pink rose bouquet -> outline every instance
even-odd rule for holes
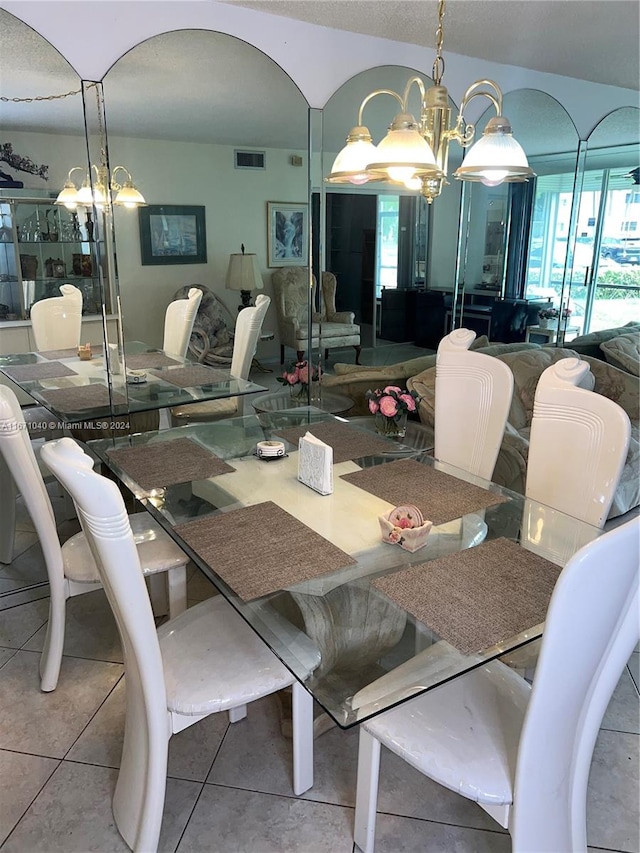
[[[308,361],[304,360],[299,362],[288,364],[281,377],[277,377],[277,381],[282,384],[288,386],[294,386],[298,384],[304,385],[308,385],[311,377],[311,381],[318,381],[321,376],[321,371],[320,366],[309,365]]]
[[[369,410],[374,415],[379,413],[388,419],[398,420],[403,413],[410,412],[415,412],[417,407],[418,395],[412,391],[408,391],[397,386],[389,385],[383,389],[369,390],[366,394]]]

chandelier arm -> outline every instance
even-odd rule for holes
[[[116,165],[111,171],[111,188],[116,191],[122,190],[122,185],[116,181],[116,174],[120,169],[126,173],[128,181],[132,182],[132,178],[131,174],[127,168],[121,165]]]
[[[420,92],[421,104],[424,104],[425,98],[425,88],[424,83],[420,77],[414,76],[408,80],[405,86],[402,101],[403,112],[408,113],[408,100],[411,87],[415,83],[418,87]]]
[[[392,90],[386,89],[379,89],[371,92],[365,97],[360,106],[358,114],[358,125],[362,127],[363,121],[363,111],[368,102],[378,95],[385,94],[390,95],[396,99],[402,108],[404,104],[403,100],[399,94]]]
[[[463,116],[465,109],[473,98],[480,96],[484,96],[490,100],[496,110],[498,116],[502,114],[502,92],[498,85],[491,79],[483,79],[475,82],[469,87],[463,96],[459,112],[460,116]],[[485,90],[479,90],[483,86],[487,86],[493,89],[495,94]]]

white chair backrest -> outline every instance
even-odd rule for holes
[[[586,389],[593,386],[588,363],[575,358],[565,358],[548,367],[541,375],[536,390],[531,428],[525,492],[527,497],[601,528],[606,521],[627,455],[631,429],[628,415],[620,406],[602,395]]]
[[[252,359],[255,354],[264,318],[270,303],[270,297],[260,293],[256,298],[254,307],[245,308],[239,312],[235,329],[233,353],[231,365],[231,374],[237,378],[248,379]]]
[[[61,296],[43,299],[33,304],[30,313],[36,349],[42,351],[58,349],[77,348],[80,343],[83,299],[81,290],[70,284],[62,284],[60,288]]]
[[[22,496],[39,538],[45,559],[50,586],[53,594],[61,589],[64,582],[63,560],[52,505],[33,450],[20,405],[13,391],[7,387],[0,386],[0,453]]]
[[[170,303],[166,310],[164,328],[163,352],[168,355],[174,355],[184,358],[186,354],[196,316],[202,297],[202,291],[197,288],[191,288],[186,299],[179,299]]]
[[[513,394],[513,374],[507,365],[494,357],[485,354],[467,351],[475,338],[475,332],[458,328],[442,339],[438,348],[436,365],[434,455],[437,460],[446,462],[475,475],[491,479],[502,440]]]
[[[147,714],[146,719],[137,720],[139,726],[159,726],[160,736],[168,737],[166,692],[161,656],[153,614],[129,520],[121,494],[116,484],[95,472],[92,460],[73,439],[66,437],[44,444],[41,453],[42,459],[71,495],[75,504],[83,531],[97,565],[102,583],[117,623],[124,651],[127,685],[127,690],[139,695],[142,691]]]
[[[640,546],[640,519],[635,519],[590,542],[572,558],[564,569],[555,587],[547,614],[540,655],[519,744],[515,780],[513,822],[510,828],[514,850],[586,850],[586,792],[593,747],[610,697],[640,635],[639,622],[638,578]],[[573,817],[572,835],[561,848],[550,846],[546,833],[549,827],[562,825],[568,809]]]

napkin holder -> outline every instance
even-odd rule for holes
[[[427,544],[428,536],[432,526],[432,521],[425,520],[422,525],[411,528],[398,527],[391,522],[390,518],[395,511],[395,509],[378,517],[383,542],[390,544],[395,544],[410,552],[414,552],[423,547]]]
[[[308,431],[299,441],[298,472],[298,480],[320,494],[327,495],[333,493],[333,448],[318,439]]]
[[[78,346],[77,352],[78,356],[81,361],[87,361],[92,359],[92,351],[90,342],[85,344]]]

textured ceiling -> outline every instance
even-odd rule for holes
[[[455,53],[478,58],[636,90],[639,86],[640,3],[636,0],[448,0],[444,22],[444,49]],[[328,27],[435,48],[437,0],[261,0],[220,0],[225,2]]]

